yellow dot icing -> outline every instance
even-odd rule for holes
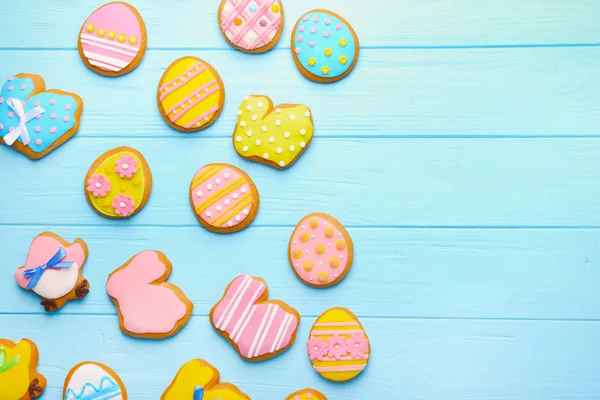
[[[106,33],[105,29],[102,28],[97,31],[98,36],[103,37],[104,37]]]
[[[115,39],[116,35],[116,33],[112,31],[109,31],[108,35],[108,39],[111,40]]]
[[[91,33],[94,32],[95,28],[96,27],[92,24],[88,24],[86,28],[87,32]]]
[[[135,36],[133,36],[129,38],[129,43],[133,45],[137,44],[138,40]]]
[[[311,261],[305,261],[303,268],[307,271],[309,272],[313,269],[314,265]]]
[[[33,378],[29,376],[31,358],[33,349],[28,341],[22,340],[13,347],[0,344],[0,349],[4,350],[6,361],[12,360],[18,357],[18,362],[14,366],[7,370],[0,373],[0,392],[2,399],[17,400],[24,398],[28,391],[29,384]]]
[[[122,43],[124,43],[126,41],[127,37],[125,35],[121,34],[119,35],[118,36],[118,41]]]
[[[249,96],[241,103],[238,113],[238,118],[233,135],[234,147],[239,154],[247,158],[258,158],[263,162],[276,167],[284,168],[293,164],[307,146],[313,137],[314,128],[310,110],[305,105],[283,105],[274,107],[270,98],[265,96]]]

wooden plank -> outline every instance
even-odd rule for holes
[[[169,138],[185,136],[167,125],[158,113],[155,96],[157,84],[166,67],[175,59],[188,54],[196,55],[212,63],[222,76],[225,83],[227,97],[224,111],[215,125],[207,130],[187,137],[231,137],[239,106],[244,96],[251,94],[267,94],[277,103],[304,103],[313,110],[317,135],[322,137],[423,136],[447,137],[482,136],[600,136],[600,105],[594,100],[600,97],[600,80],[594,78],[600,67],[600,53],[594,48],[541,48],[533,49],[389,50],[365,50],[355,72],[334,87],[309,82],[297,71],[289,54],[274,51],[259,57],[249,57],[239,52],[207,51],[149,51],[138,70],[122,79],[108,79],[88,70],[81,61],[76,51],[3,51],[0,76],[26,71],[43,75],[49,87],[57,87],[78,92],[84,100],[85,108],[80,136],[158,137]]]
[[[343,304],[360,316],[442,318],[582,319],[600,319],[600,301],[596,287],[600,279],[598,238],[599,230],[567,230],[389,229],[350,228],[355,248],[355,263],[349,276],[337,287],[318,291],[301,284],[289,267],[286,254],[291,228],[260,228],[227,237],[212,234],[199,227],[181,228],[141,228],[132,226],[94,227],[1,227],[3,267],[6,273],[0,281],[0,297],[12,300],[0,304],[0,313],[41,313],[40,298],[17,287],[11,272],[23,263],[32,239],[43,230],[51,230],[71,240],[79,236],[87,241],[90,252],[84,275],[92,284],[91,292],[84,301],[69,303],[60,314],[117,314],[106,293],[105,283],[109,273],[138,252],[149,249],[162,250],[175,265],[171,282],[180,286],[195,304],[194,314],[206,316],[228,283],[241,272],[264,278],[269,285],[271,296],[286,301],[306,316],[318,316],[323,308]]]
[[[476,0],[457,0],[441,2],[434,0],[365,1],[355,0],[328,0],[326,7],[341,14],[352,23],[359,35],[362,46],[467,46],[598,43],[598,20],[600,16],[600,5],[595,1],[550,0],[538,1],[507,0],[500,2],[484,2]],[[77,0],[57,3],[40,0],[30,0],[26,2],[13,2],[0,10],[0,16],[5,34],[0,35],[0,48],[75,48],[80,27],[91,12],[106,1]],[[158,2],[150,0],[137,0],[132,3],[138,8],[147,25],[150,48],[228,48],[219,31],[217,20],[217,0],[210,3],[188,0],[178,2],[176,6],[169,2]],[[279,49],[288,49],[294,23],[307,11],[324,6],[320,0],[284,1],[286,22]],[[60,29],[56,24],[60,20]]]
[[[253,226],[294,226],[303,215],[319,210],[330,213],[349,226],[600,226],[600,139],[424,139],[316,139],[297,164],[288,170],[281,171],[242,159],[234,152],[230,139],[190,139],[184,135],[171,140],[154,139],[85,138],[80,134],[41,162],[33,162],[8,148],[1,148],[0,170],[5,171],[3,185],[10,189],[3,194],[0,222],[11,224],[68,224],[105,226],[199,226],[189,205],[188,190],[192,175],[206,163],[219,161],[236,164],[248,172],[257,185],[261,195],[261,207]],[[153,190],[145,209],[128,221],[108,220],[96,214],[88,205],[83,192],[83,181],[88,168],[97,157],[109,149],[121,145],[130,145],[141,151],[148,161],[153,173]]]
[[[360,377],[346,384],[336,384],[323,380],[313,371],[307,356],[304,344],[314,318],[306,318],[301,322],[296,343],[284,354],[267,362],[249,363],[242,361],[229,344],[213,331],[206,317],[193,317],[188,325],[174,339],[158,342],[132,339],[121,334],[115,316],[90,316],[86,318],[62,315],[48,317],[0,315],[3,336],[15,340],[25,336],[35,341],[40,348],[40,370],[48,379],[47,398],[59,398],[65,377],[70,367],[83,360],[93,360],[106,363],[121,375],[132,399],[157,399],[173,378],[180,366],[192,358],[204,358],[220,369],[222,379],[235,383],[253,399],[279,400],[301,387],[313,387],[326,393],[330,399],[412,399],[435,400],[443,399],[530,400],[556,400],[595,399],[600,391],[600,385],[596,373],[600,367],[600,323],[569,322],[486,321],[408,320],[363,318],[362,322],[371,340],[373,352],[370,364]]]

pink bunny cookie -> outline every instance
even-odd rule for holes
[[[172,264],[162,252],[150,250],[137,254],[120,267],[111,273],[107,282],[107,292],[117,308],[121,330],[128,335],[135,337],[153,339],[161,339],[175,335],[188,321],[192,314],[193,304],[185,295],[179,287],[166,282],[172,271]]]
[[[69,300],[85,298],[89,291],[89,283],[82,275],[82,270],[88,254],[87,244],[81,239],[77,239],[71,244],[52,232],[43,232],[37,236],[31,244],[25,265],[18,268],[15,275],[18,285],[25,289],[33,291],[44,299],[41,303],[47,311],[55,311],[61,308]]]
[[[249,361],[260,361],[274,357],[284,351],[293,344],[301,317],[296,310],[280,300],[268,300],[268,288],[264,280],[247,275],[240,275],[232,281],[226,289],[222,298],[212,309],[210,313],[211,323],[215,329],[235,347],[241,357]]]

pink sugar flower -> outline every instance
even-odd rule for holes
[[[93,196],[98,197],[104,197],[111,189],[110,180],[105,177],[101,174],[99,175],[95,174],[87,181],[89,185],[87,188],[87,192],[92,192]]]
[[[363,358],[368,351],[368,346],[369,342],[362,333],[354,335],[350,338],[346,340],[347,348],[350,353],[351,357],[356,358]]]
[[[121,158],[116,161],[117,166],[115,171],[118,172],[121,178],[131,178],[133,174],[137,172],[137,163],[135,159],[131,156],[122,155]]]
[[[129,196],[121,194],[121,195],[116,196],[112,204],[116,214],[125,217],[134,213],[134,203],[133,199]]]
[[[327,349],[329,357],[334,357],[338,360],[347,353],[347,348],[346,339],[336,334],[334,334],[331,338],[327,339]]]
[[[309,341],[307,341],[307,350],[310,360],[322,360],[323,356],[327,353],[327,344],[323,340],[316,337],[311,337]]]

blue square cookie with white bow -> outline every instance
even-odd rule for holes
[[[46,90],[44,81],[41,76],[33,74],[17,74],[7,78],[0,93],[0,142],[12,147],[32,159],[40,159],[61,145],[77,133],[80,125],[81,115],[83,108],[83,101],[78,95],[56,89]]]

